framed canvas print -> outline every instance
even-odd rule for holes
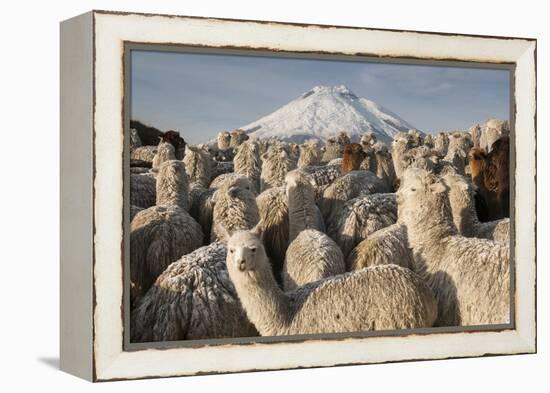
[[[160,15],[92,11],[61,23],[61,369],[86,379],[97,381],[497,355],[534,353],[536,349],[536,40],[529,39]]]

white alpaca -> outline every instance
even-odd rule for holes
[[[147,208],[155,205],[156,197],[156,180],[154,175],[149,171],[141,174],[130,174],[130,204],[143,208]]]
[[[449,139],[447,134],[443,132],[439,132],[434,138],[434,150],[436,150],[440,155],[444,157],[447,153],[447,151],[449,143]]]
[[[342,168],[341,162],[337,165],[310,166],[302,168],[302,171],[307,174],[315,190],[316,201],[321,201],[324,191],[338,178],[342,175]]]
[[[406,227],[399,223],[397,223],[381,229],[369,235],[366,239],[362,241],[351,251],[346,260],[346,268],[349,270],[357,270],[371,266],[389,264],[393,264],[412,269],[413,267],[412,253],[408,246]]]
[[[217,145],[218,149],[223,150],[228,149],[230,146],[231,138],[231,134],[227,131],[223,131],[217,134]]]
[[[380,179],[370,171],[360,170],[348,172],[348,173],[338,178],[329,186],[325,189],[320,205],[321,212],[325,222],[335,222],[340,217],[344,203],[351,199],[377,193],[389,192],[390,190],[384,181]]]
[[[192,183],[193,182],[197,182],[207,187],[208,187],[211,181],[214,165],[214,163],[209,153],[197,146],[188,145],[186,145],[185,155],[183,159],[186,171]]]
[[[136,129],[131,129],[130,132],[130,149],[132,150],[134,149],[142,146],[142,143],[140,138]]]
[[[160,142],[157,149],[157,153],[156,153],[152,163],[152,172],[157,173],[160,167],[164,162],[172,160],[176,160],[175,148],[171,143],[167,142]]]
[[[248,317],[262,336],[272,336],[396,329],[406,329],[432,326],[437,314],[436,304],[432,293],[423,281],[411,271],[394,265],[379,266],[328,278],[308,284],[285,294],[277,284],[273,276],[270,264],[261,241],[256,231],[242,231],[234,234],[228,242],[227,268],[235,289]]]
[[[452,212],[453,220],[460,234],[466,237],[472,237],[483,238],[508,243],[509,237],[510,222],[509,218],[487,222],[480,222],[477,216],[475,209],[474,190],[472,184],[464,177],[460,175],[451,173],[444,176],[443,180],[449,188],[449,200]]]
[[[503,136],[509,135],[509,122],[495,119],[490,119],[485,123],[481,126],[480,147],[487,153],[491,152],[493,143],[499,139]]]
[[[258,336],[257,331],[247,317],[241,305],[226,268],[226,246],[221,243],[213,243],[207,246],[202,247],[174,262],[161,274],[151,288],[136,304],[131,313],[131,323],[130,330],[132,342],[150,342]]]
[[[208,189],[198,183],[192,183],[190,197],[194,200],[190,211],[192,216],[194,216],[203,229],[203,233],[207,234],[211,234],[213,221],[214,209],[218,196],[217,191],[221,188],[228,189],[234,186],[254,192],[252,185],[249,179],[241,175],[229,174],[216,177]]]
[[[263,234],[263,238],[266,251],[272,264],[274,274],[278,282],[281,282],[281,274],[286,253],[289,243],[289,223],[288,200],[285,187],[281,186],[268,189],[260,194],[256,199],[259,211]]]
[[[476,125],[471,127],[470,126],[469,133],[470,133],[474,149],[475,148],[480,148],[481,135],[482,133],[481,128],[479,124]]]
[[[131,159],[135,160],[139,160],[147,162],[152,163],[153,160],[157,151],[157,146],[142,146],[131,149],[130,156]]]
[[[329,138],[326,142],[324,147],[324,151],[322,159],[322,162],[329,162],[334,159],[338,158],[342,158],[343,156],[344,145],[340,143],[340,141],[335,138]]]
[[[410,139],[404,136],[396,136],[392,143],[392,157],[394,168],[395,173],[397,178],[400,179],[402,175],[404,168],[405,156],[408,151],[413,147]]]
[[[244,142],[249,139],[249,136],[244,132],[246,131],[238,129],[231,132],[230,145],[230,147],[236,148]]]
[[[224,184],[215,192],[211,236],[211,242],[222,240],[227,240],[229,235],[238,230],[250,229],[258,223],[259,219],[259,213],[254,193],[250,189],[250,185],[243,187],[239,184],[233,184],[230,182]]]
[[[363,134],[360,139],[360,143],[364,149],[367,149],[372,147],[377,141],[376,135],[372,131],[368,131]]]
[[[350,251],[360,242],[376,231],[395,223],[397,218],[397,211],[395,194],[374,194],[352,199],[343,204],[342,212],[336,221],[331,222],[327,222],[327,234],[340,246],[345,257],[347,257]]]
[[[147,290],[170,263],[201,246],[203,241],[203,234],[199,225],[187,212],[189,204],[188,195],[188,180],[183,165],[179,160],[165,162],[160,168],[157,180],[156,205],[141,211],[136,214],[131,223],[130,230],[130,278],[136,289],[136,293],[143,293]]]
[[[467,162],[467,156],[469,152],[473,145],[470,134],[463,132],[455,132],[449,135],[449,142],[447,150],[447,154],[443,160],[451,164],[459,174],[465,175],[465,169]]]
[[[309,140],[299,146],[300,153],[297,165],[298,168],[302,168],[307,166],[311,166],[320,165],[323,154],[321,150],[320,144],[318,140]]]
[[[291,156],[289,146],[280,143],[271,145],[267,153],[262,156],[263,161],[260,179],[260,190],[262,192],[272,187],[276,187],[283,186],[285,177],[288,172],[296,168],[296,163]]]
[[[345,272],[344,258],[341,251],[335,242],[322,232],[318,222],[315,201],[314,189],[305,175],[301,171],[297,170],[286,175],[286,191],[288,199],[289,221],[289,244],[285,258],[282,276],[284,289],[289,290],[320,279]]]
[[[398,192],[399,219],[407,228],[408,241],[413,250],[415,269],[426,281],[432,289],[438,301],[439,316],[436,324],[440,326],[475,325],[506,323],[510,322],[510,276],[509,245],[483,239],[460,237],[454,224],[447,194],[447,187],[437,177],[422,170],[410,169],[404,175],[402,184]]]
[[[256,191],[259,192],[260,188],[260,183],[261,169],[262,165],[260,159],[260,150],[257,142],[249,140],[241,144],[237,149],[237,151],[233,160],[235,173],[248,177],[251,181]]]

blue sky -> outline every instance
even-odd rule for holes
[[[494,70],[467,68],[300,59],[146,51],[133,51],[131,75],[131,117],[163,130],[176,129],[191,143],[206,142],[223,129],[234,129],[254,121],[272,112],[317,85],[345,85],[357,95],[374,101],[395,113],[419,129],[426,132],[463,129],[492,117],[509,119],[509,72],[505,70]]]

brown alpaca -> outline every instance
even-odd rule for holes
[[[485,162],[487,155],[483,149],[477,148],[472,148],[469,153],[469,159],[470,171],[473,183],[474,183],[480,191],[484,187],[483,182],[483,174],[485,166]]]
[[[480,194],[487,204],[489,220],[497,220],[505,217],[509,217],[509,137],[505,136],[497,140],[493,145],[491,152],[487,154],[484,150],[476,148],[470,150],[469,157],[472,180],[478,189]]]
[[[489,205],[489,218],[492,220],[509,217],[509,172],[510,142],[508,136],[504,136],[493,143],[491,151],[487,156],[484,174],[485,188],[494,195],[495,202],[494,206]]]
[[[185,142],[183,138],[179,135],[179,132],[172,130],[168,130],[170,131],[166,131],[161,137],[161,141],[171,143],[174,147],[176,149],[180,148],[185,146]]]
[[[360,168],[361,162],[365,159],[366,155],[361,145],[357,143],[353,143],[349,144],[346,144],[344,148],[344,153],[342,165],[342,172],[345,173],[349,172],[353,170],[359,170]]]

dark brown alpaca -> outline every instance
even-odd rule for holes
[[[351,171],[360,169],[361,162],[365,159],[366,155],[361,145],[357,143],[353,143],[349,144],[346,144],[344,148],[344,152],[342,166],[342,172],[346,173]]]
[[[169,130],[164,133],[160,138],[162,142],[167,142],[173,145],[176,153],[176,158],[180,160],[184,158],[186,142],[179,134],[179,132],[173,130]]]
[[[509,169],[510,147],[509,136],[504,136],[493,143],[491,152],[487,155],[484,180],[485,186],[494,196],[496,203],[494,207],[489,206],[490,219],[497,219],[505,217],[509,217]]]
[[[494,220],[509,217],[509,137],[505,136],[499,139],[493,144],[491,152],[487,154],[481,149],[475,148],[471,150],[469,154],[471,174],[473,183],[477,186],[479,192],[485,201],[488,209],[488,220]]]

